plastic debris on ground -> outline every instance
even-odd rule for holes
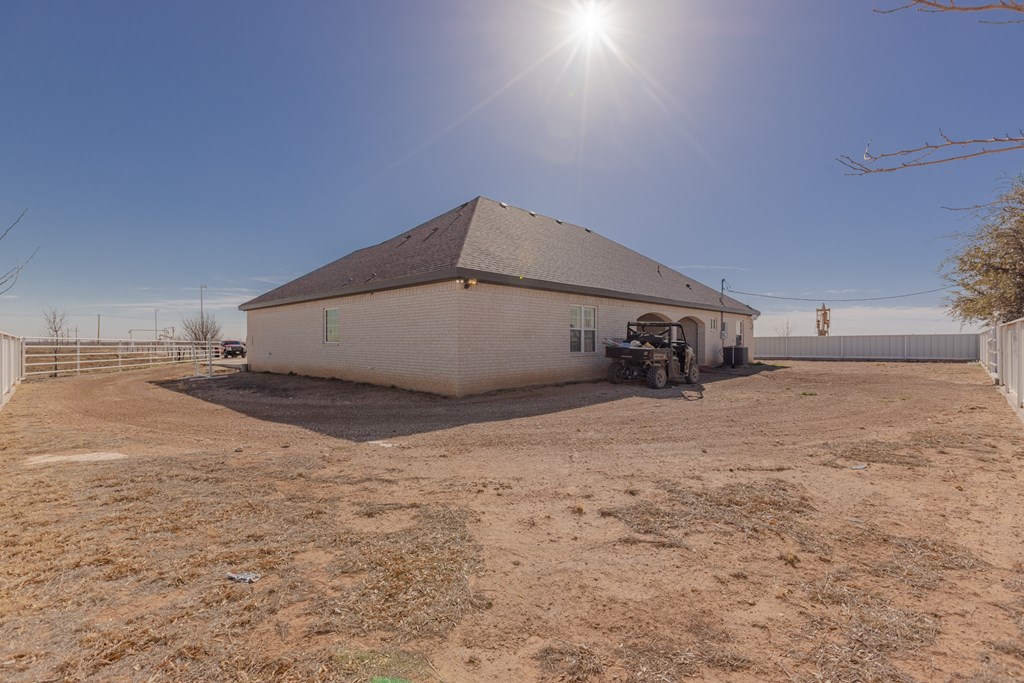
[[[230,572],[226,574],[226,578],[233,581],[244,583],[254,583],[261,579],[261,574],[254,572]]]

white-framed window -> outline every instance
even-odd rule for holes
[[[591,353],[596,351],[596,307],[590,306],[570,305],[570,353]]]
[[[340,343],[340,316],[338,308],[328,308],[324,310],[324,343]]]
[[[710,326],[711,330],[717,330],[718,324],[718,319],[716,318],[711,318],[710,322]]]

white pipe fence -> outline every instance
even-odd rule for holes
[[[1017,320],[995,326],[984,331],[979,335],[981,342],[981,364],[989,373],[1012,407],[1024,418],[1024,317]]]
[[[198,371],[200,364],[207,363],[218,357],[220,350],[219,344],[200,342],[165,340],[93,340],[28,337],[22,339],[22,355],[21,360],[22,378],[45,376],[58,376],[77,375],[87,372],[120,371],[172,364],[192,362]]]
[[[893,335],[757,337],[753,346],[758,359],[822,360],[877,360],[906,361],[977,361],[979,357],[979,334],[925,334],[921,335]]]
[[[24,372],[22,364],[23,360],[23,342],[22,338],[0,332],[0,409],[9,400],[23,377]]]

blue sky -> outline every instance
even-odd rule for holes
[[[1016,132],[1024,105],[1018,66],[1024,61],[1024,26],[979,24],[970,16],[872,12],[900,2],[837,0],[728,1],[634,0],[607,3],[607,33],[618,49],[572,40],[572,0],[378,0],[374,2],[45,2],[6,0],[0,10],[0,228],[29,211],[0,247],[0,270],[40,249],[14,289],[0,300],[0,331],[39,334],[43,308],[66,310],[82,335],[94,335],[99,313],[104,337],[152,334],[155,308],[161,329],[198,313],[200,284],[227,337],[244,337],[245,322],[236,305],[355,249],[377,243],[480,194],[585,226],[716,287],[724,277],[735,291],[852,299],[942,287],[936,268],[954,244],[946,236],[972,227],[970,216],[941,208],[983,203],[1024,165],[1024,154],[1012,153],[908,172],[851,178],[834,158],[860,155],[869,139],[877,151],[938,139],[937,130],[970,137]],[[833,334],[957,331],[937,294],[899,300],[833,306]],[[798,333],[813,333],[815,304],[739,296],[763,312],[758,335],[789,319]]]

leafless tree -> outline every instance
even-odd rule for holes
[[[60,340],[68,338],[70,330],[68,316],[66,312],[50,307],[43,314],[44,321],[43,336],[51,339]]]
[[[221,327],[212,314],[205,314],[192,318],[182,318],[182,324],[183,328],[182,332],[184,339],[195,342],[211,342],[220,339],[222,332]]]
[[[15,285],[23,269],[32,259],[38,251],[38,247],[27,259],[17,264],[4,273],[0,273],[0,294],[7,292]],[[27,212],[26,208],[11,225],[7,227],[0,236],[0,240],[5,239],[8,235],[21,220]]]
[[[795,335],[796,327],[788,319],[783,323],[773,328],[777,336],[782,337],[789,337]]]
[[[67,313],[51,307],[43,312],[44,323],[43,336],[54,341],[54,345],[51,351],[53,355],[53,372],[52,376],[57,377],[59,370],[60,344],[70,336],[69,322]]]
[[[837,159],[854,175],[885,173],[969,159],[1006,152],[1024,150],[1024,129],[986,137],[970,137],[952,136],[939,129],[939,140],[895,151],[874,153],[869,142],[860,160],[844,154]],[[1024,15],[1024,0],[998,0],[994,2],[977,2],[966,4],[953,0],[912,0],[905,4],[888,9],[879,9],[874,11],[885,14],[909,10],[931,13],[975,13],[990,12],[999,17]],[[1000,19],[994,20],[984,20],[980,23],[997,24],[1024,23],[1024,19]]]

